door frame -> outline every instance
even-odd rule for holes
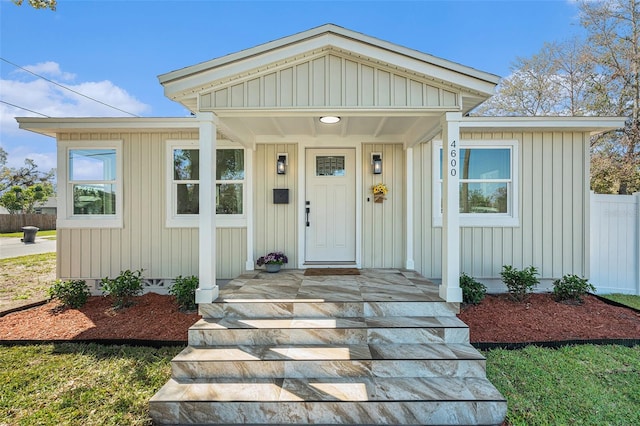
[[[334,137],[324,137],[320,140],[315,139],[312,141],[299,141],[298,146],[298,254],[298,263],[297,268],[302,269],[313,267],[318,265],[313,265],[305,264],[306,230],[306,213],[305,209],[306,191],[306,149],[326,149],[330,153],[332,148],[337,149],[355,149],[355,222],[356,226],[355,235],[355,265],[349,263],[346,265],[352,265],[357,268],[361,268],[362,238],[362,221],[363,217],[362,206],[363,195],[362,184],[363,180],[362,175],[363,171],[362,150],[361,141],[346,140],[338,136]],[[346,267],[343,262],[338,264],[322,264],[323,267]]]

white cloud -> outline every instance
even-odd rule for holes
[[[131,115],[107,106],[109,105],[136,115],[141,115],[150,110],[150,106],[138,100],[124,89],[115,85],[111,81],[87,82],[82,82],[74,84],[63,84],[68,88],[85,96],[80,95],[41,79],[35,77],[29,81],[23,81],[11,79],[0,79],[0,100],[18,106],[19,108],[5,104],[0,104],[0,124],[3,134],[18,132],[18,127],[14,117],[19,116],[32,116],[67,117],[118,116],[127,116]],[[62,71],[57,63],[51,62],[47,62],[25,67],[29,69],[48,70],[61,76],[69,76],[74,75]],[[88,98],[95,99],[103,103],[94,101]]]
[[[71,81],[76,78],[76,74],[64,72],[60,69],[60,65],[56,62],[48,61],[49,62],[44,62],[33,65],[28,65],[24,67],[27,70],[45,77],[53,78],[57,78],[64,81]]]
[[[130,116],[130,115],[106,105],[111,105],[119,109],[137,115],[143,115],[151,109],[149,105],[142,102],[122,88],[107,80],[102,81],[68,82],[77,77],[72,73],[62,70],[56,62],[45,62],[24,67],[86,96],[70,91],[25,72],[11,73],[9,77],[0,78],[0,100],[16,106],[0,103],[0,145],[9,153],[9,166],[21,165],[25,158],[33,158],[41,169],[47,170],[55,166],[55,144],[52,138],[41,136],[19,129],[15,117],[88,117]],[[99,100],[104,104],[91,100],[87,97]],[[49,146],[43,150],[39,149],[44,146]]]

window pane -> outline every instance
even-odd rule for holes
[[[216,214],[243,214],[243,184],[216,184],[216,190],[217,197],[216,202]]]
[[[199,184],[177,184],[177,214],[199,214]]]
[[[491,179],[510,179],[510,149],[500,149],[493,148],[489,149],[460,149],[460,179],[480,179],[484,180]]]
[[[69,151],[69,181],[111,181],[116,179],[116,149],[74,149]]]
[[[345,176],[345,156],[316,156],[316,176]]]
[[[508,183],[460,183],[460,213],[508,213],[507,207],[508,203],[507,197],[508,191],[507,192]]]
[[[91,185],[73,185],[73,213],[80,215],[115,215],[116,211],[116,202],[115,185],[111,184],[93,184]]]
[[[199,180],[199,149],[174,149],[174,180]]]
[[[244,180],[244,150],[238,149],[222,149],[216,151],[216,180]]]

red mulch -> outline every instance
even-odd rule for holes
[[[112,309],[112,299],[100,296],[90,297],[88,302],[81,309],[68,309],[60,310],[58,302],[51,302],[38,307],[14,313],[0,318],[0,340],[70,340],[107,339],[177,341],[187,341],[187,329],[201,317],[197,314],[180,312],[173,296],[166,296],[153,293],[149,293],[136,298],[133,306],[118,310]]]
[[[480,305],[464,307],[458,316],[470,326],[471,342],[496,342],[507,343],[588,339],[619,338],[640,339],[640,314],[632,310],[609,305],[592,296],[587,296],[583,305],[569,305],[555,302],[549,294],[532,294],[527,303],[517,303],[510,300],[507,295],[488,295]],[[59,310],[56,301],[41,306],[0,317],[0,340],[83,340],[87,339],[130,340],[187,341],[187,329],[201,317],[197,314],[180,312],[173,297],[150,293],[136,299],[135,306],[120,310],[113,310],[109,297],[91,297],[86,305],[80,309]]]
[[[487,295],[479,305],[464,307],[458,317],[470,326],[470,342],[491,342],[510,343],[602,339],[640,339],[640,314],[631,309],[610,305],[591,295],[584,296],[582,305],[574,305],[556,302],[550,294],[531,294],[526,303],[513,302],[506,293],[500,295]]]

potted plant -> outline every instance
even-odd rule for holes
[[[257,259],[257,266],[265,266],[266,271],[273,273],[278,272],[283,264],[288,263],[288,257],[281,252],[271,252],[266,255],[261,257]]]

